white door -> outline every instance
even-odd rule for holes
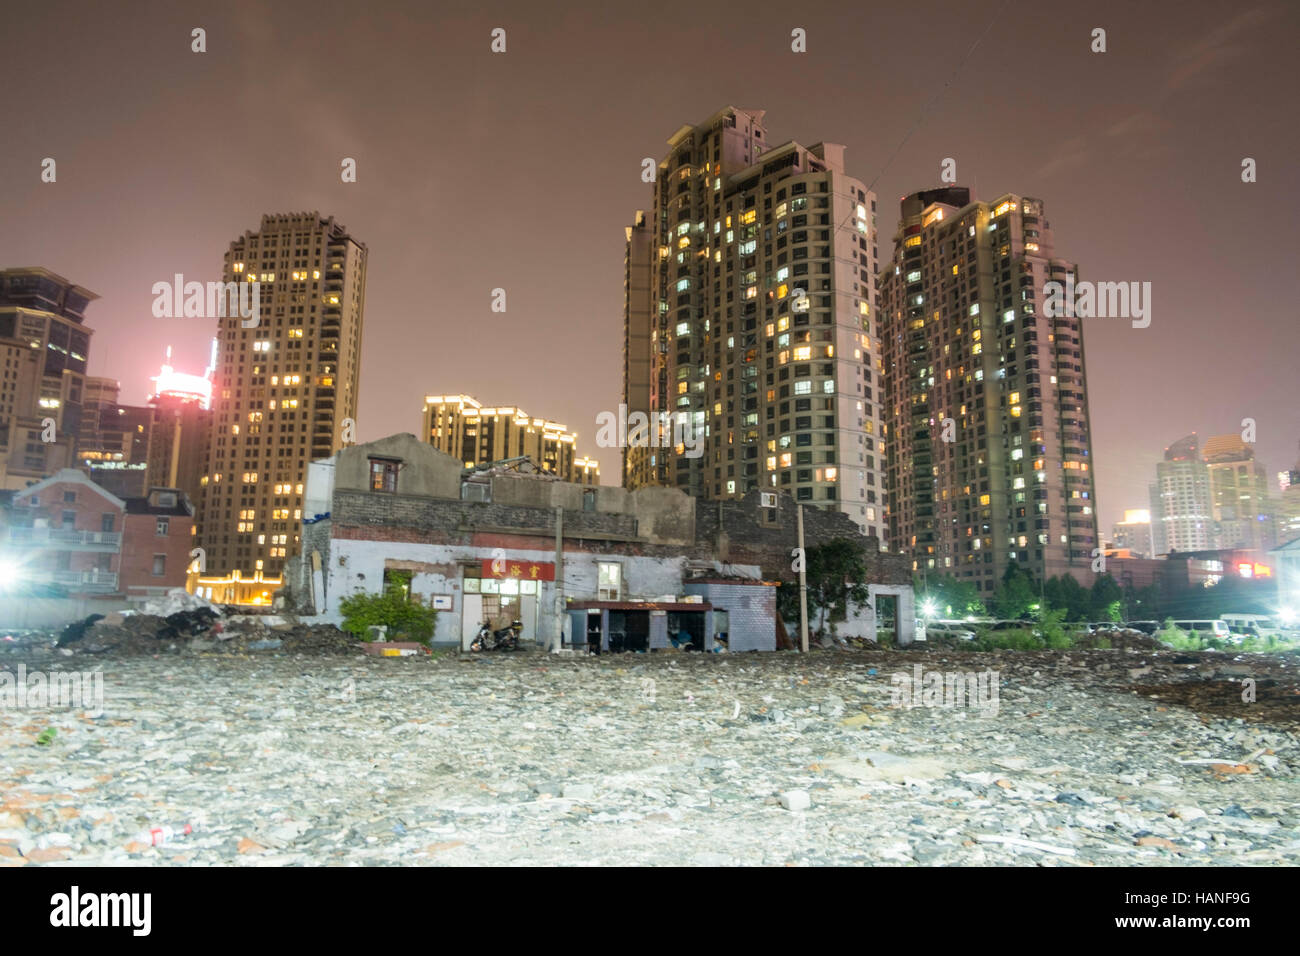
[[[461,626],[462,650],[468,650],[471,642],[477,634],[482,622],[482,595],[477,593],[462,593],[463,605]]]

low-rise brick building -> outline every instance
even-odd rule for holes
[[[147,598],[184,585],[191,543],[192,508],[187,498],[175,489],[154,488],[143,498],[121,498],[94,483],[79,469],[65,469],[14,494],[9,502],[0,547],[6,560],[16,566],[25,582],[50,585],[72,597]]]

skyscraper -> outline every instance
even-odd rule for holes
[[[0,269],[0,487],[16,490],[72,465],[80,425],[91,332],[84,324],[85,310],[99,296],[42,267]]]
[[[209,573],[240,572],[242,577],[280,574],[286,557],[296,553],[307,462],[332,455],[355,426],[368,250],[339,223],[314,212],[263,216],[259,230],[232,241],[224,259],[223,282],[259,282],[260,312],[254,326],[237,314],[219,321],[212,424],[198,518],[198,537]]]
[[[200,501],[211,423],[211,376],[215,368],[216,344],[213,340],[213,362],[202,376],[176,371],[171,365],[171,348],[167,348],[167,360],[154,380],[156,389],[150,399],[154,414],[149,446],[148,473],[150,486],[181,489],[194,503]]]
[[[1055,255],[1053,236],[1040,200],[1007,194],[991,202],[972,201],[969,189],[955,186],[917,192],[903,198],[892,263],[883,267],[879,284],[888,451],[889,529],[894,548],[911,552],[917,572],[951,574],[991,593],[1012,559],[1041,579],[1067,574],[1086,584],[1092,581],[1093,550],[1099,547],[1082,333],[1079,318],[1046,314],[1044,284],[1074,274],[1076,265]]]
[[[1153,548],[1156,557],[1174,551],[1182,552],[1213,549],[1215,545],[1213,530],[1212,505],[1208,467],[1197,453],[1198,437],[1193,433],[1173,443],[1165,449],[1163,460],[1156,464],[1156,480],[1150,487]]]
[[[653,204],[626,230],[624,403],[629,414],[646,413],[658,428],[687,427],[702,445],[652,431],[648,446],[628,448],[624,469],[626,486],[668,485],[705,498],[735,498],[755,489],[778,489],[812,505],[843,511],[868,533],[883,538],[883,494],[878,460],[883,455],[877,403],[878,373],[873,325],[875,259],[873,195],[845,170],[843,145],[769,142],[763,111],[726,107],[700,124],[682,126],[668,139],[669,154],[656,165]]]
[[[576,434],[569,432],[564,424],[530,416],[518,407],[486,407],[468,395],[426,396],[422,412],[423,423],[422,440],[462,461],[466,468],[526,456],[544,473],[553,474],[564,481],[587,484],[599,484],[599,469],[595,461],[575,455]]]
[[[1215,546],[1221,549],[1247,549],[1266,550],[1274,547],[1274,504],[1270,499],[1269,479],[1266,469],[1255,457],[1254,448],[1236,434],[1209,437],[1201,453],[1208,467]]]

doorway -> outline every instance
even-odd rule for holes
[[[898,647],[898,596],[893,594],[877,593],[874,600],[875,610],[875,639],[878,644],[885,639],[894,646]]]

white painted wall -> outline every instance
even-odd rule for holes
[[[493,559],[493,548],[413,543],[336,539],[331,540],[330,565],[326,570],[327,590],[323,620],[341,624],[339,605],[342,599],[357,592],[376,593],[381,589],[386,560],[442,564]],[[685,557],[665,558],[571,552],[565,554],[564,595],[577,600],[596,600],[599,562],[614,562],[623,565],[623,600],[648,599],[680,594]],[[468,608],[473,621],[465,622],[466,599],[459,576],[449,579],[444,575],[426,572],[413,574],[412,589],[423,595],[451,594],[453,609],[438,614],[434,643],[461,643],[468,627],[476,631],[481,619],[481,601]],[[539,582],[535,638],[541,639],[548,634],[547,621],[555,602],[554,582]],[[555,558],[552,550],[511,550],[506,556],[511,560],[551,563]],[[534,623],[527,621],[526,638]]]

